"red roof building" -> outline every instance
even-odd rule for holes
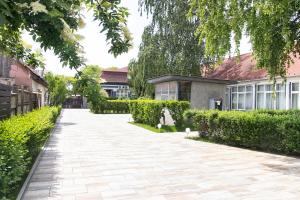
[[[104,84],[105,83],[113,83],[113,84],[117,83],[124,84],[128,84],[128,67],[124,67],[114,70],[102,70],[101,78]]]
[[[217,79],[230,80],[240,81],[251,80],[268,79],[268,74],[266,70],[264,69],[257,69],[256,64],[256,62],[251,53],[249,53],[241,55],[239,61],[238,61],[236,57],[226,59],[225,61],[212,72],[212,74],[208,75],[208,78],[213,78]],[[296,76],[300,76],[300,58],[294,58],[293,62],[287,70],[287,74],[285,75],[288,77]]]
[[[122,67],[124,68],[120,68],[113,70],[112,69],[106,70],[102,70],[101,78],[102,80],[102,87],[107,93],[110,98],[127,98],[130,96],[130,92],[128,82],[128,67]]]

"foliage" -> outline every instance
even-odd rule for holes
[[[234,0],[222,0],[218,1],[212,0],[190,0],[191,9],[189,13],[191,19],[198,18],[201,22],[198,26],[196,34],[200,36],[199,41],[201,45],[205,39],[205,52],[207,56],[214,56],[220,60],[231,50],[231,43],[232,35],[237,49],[237,53],[239,53],[240,41],[244,31],[249,35],[253,50],[254,55],[257,61],[257,66],[268,70],[271,79],[275,80],[276,75],[285,76],[286,64],[290,64],[292,57],[291,53],[300,53],[300,35],[299,31],[300,19],[300,4],[298,0],[286,0],[250,1],[244,0],[240,1]]]
[[[100,110],[94,110],[94,113],[113,114],[114,113],[122,113],[126,114],[130,112],[129,109],[129,105],[130,101],[128,100],[103,100],[98,103],[100,104],[97,108]]]
[[[50,104],[53,105],[62,105],[66,99],[68,95],[69,91],[68,92],[66,77],[59,75],[54,75],[53,73],[49,72],[45,74],[45,80],[46,80],[48,84],[48,88],[50,100]]]
[[[129,69],[131,80],[131,85],[135,93],[138,97],[143,96],[152,96],[154,89],[147,82],[148,79],[159,76],[172,74],[179,75],[202,75],[203,69],[203,64],[207,64],[209,60],[205,60],[203,55],[204,51],[202,46],[197,44],[199,39],[194,33],[196,30],[199,23],[199,19],[188,20],[186,14],[189,9],[188,0],[174,0],[170,1],[152,0],[139,0],[140,8],[147,13],[151,13],[152,19],[151,25],[145,28],[142,38],[142,43],[139,50],[138,59],[132,60],[129,65]]]
[[[49,134],[60,112],[60,107],[45,107],[22,116],[16,116],[4,121],[0,122],[0,199],[14,199],[13,192],[19,188],[22,180],[31,167],[31,163],[33,163],[41,148],[49,136]]]
[[[40,43],[42,49],[47,50],[52,49],[56,55],[58,55],[63,64],[72,68],[77,68],[83,64],[84,60],[81,55],[82,50],[77,38],[76,31],[83,25],[82,14],[83,6],[93,11],[94,20],[98,22],[100,27],[102,28],[101,32],[105,32],[107,40],[111,45],[109,52],[115,55],[115,56],[127,51],[130,46],[131,37],[126,27],[126,19],[129,14],[126,8],[119,6],[121,0],[104,0],[100,1],[88,0],[43,0],[39,1],[21,0],[0,0],[0,49],[10,55],[20,59],[24,59],[31,54],[28,49],[24,48],[21,42],[21,34],[23,30],[28,31],[35,41]]]
[[[130,101],[130,113],[131,113],[134,120],[134,122],[139,123],[155,126],[160,122],[160,120],[164,115],[164,108],[168,109],[170,113],[172,118],[175,122],[176,127],[178,127],[182,126],[183,118],[183,112],[190,107],[189,102],[183,101],[168,101],[146,100],[132,100],[134,101]]]
[[[172,118],[176,123],[177,128],[182,126],[184,122],[184,118],[183,113],[190,108],[190,104],[188,102],[184,101],[165,101],[164,104],[165,107],[168,108],[169,111]]]
[[[300,125],[299,127],[300,122],[299,111],[267,111],[254,111],[250,112],[230,111],[202,111],[192,110],[186,112],[185,116],[188,121],[193,124],[193,128],[197,129],[201,133],[207,136],[209,140],[216,142],[228,144],[230,145],[262,150],[267,151],[291,154],[300,154]]]
[[[85,67],[80,71],[76,81],[74,91],[86,97],[92,112],[96,112],[101,109],[100,108],[99,106],[101,106],[100,103],[105,100],[103,91],[101,90],[100,81],[100,77],[101,69],[99,66],[93,65],[89,65]]]

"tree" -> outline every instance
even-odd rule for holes
[[[139,0],[140,7],[147,13],[152,13],[152,21],[151,25],[145,28],[142,38],[142,42],[140,46],[138,57],[129,64],[129,68],[131,79],[131,85],[133,88],[135,94],[139,96],[152,96],[154,88],[147,83],[147,79],[163,75],[201,75],[201,66],[207,62],[204,58],[204,54],[203,47],[198,45],[199,38],[193,34],[195,32],[199,23],[197,19],[190,20],[185,16],[189,9],[188,0],[183,0],[161,1],[159,0]]]
[[[300,53],[300,33],[299,29],[300,23],[300,4],[299,0],[266,0],[260,1],[256,0],[252,1],[242,0],[190,0],[190,9],[189,15],[193,20],[196,16],[201,22],[198,26],[196,33],[199,37],[199,43],[202,44],[205,40],[205,51],[206,55],[215,57],[220,60],[232,49],[231,40],[233,37],[239,55],[240,41],[244,31],[250,38],[254,55],[257,61],[257,66],[268,70],[271,79],[275,81],[275,77],[279,75],[285,77],[286,67],[292,61],[293,57]]]
[[[77,77],[77,78],[74,91],[86,97],[89,104],[91,110],[94,111],[100,110],[98,108],[99,105],[100,107],[100,102],[105,100],[105,96],[103,90],[101,89],[100,82],[100,77],[101,69],[99,66],[95,65],[88,65],[82,69]]]
[[[51,106],[52,105],[62,105],[66,99],[68,95],[69,92],[67,88],[67,84],[66,79],[64,76],[58,75],[54,75],[53,73],[49,72],[45,74],[45,80],[47,81],[48,85],[48,89],[50,101]]]
[[[12,56],[26,60],[32,56],[32,52],[22,46],[21,37],[22,30],[28,31],[36,42],[40,42],[41,48],[45,50],[52,49],[56,55],[58,55],[63,65],[73,68],[78,68],[84,64],[84,60],[81,54],[82,50],[80,45],[77,40],[76,31],[83,25],[82,14],[82,8],[86,7],[94,12],[94,20],[99,22],[99,24],[102,28],[101,32],[106,32],[107,41],[112,45],[108,51],[116,56],[127,51],[130,46],[130,34],[126,27],[126,19],[129,13],[127,9],[119,6],[121,0],[103,0],[99,1],[91,0],[38,0],[34,1],[28,0],[0,0],[0,50]]]
[[[131,60],[128,67],[129,67],[129,74],[130,78],[129,79],[129,83],[132,89],[133,95],[135,97],[151,97],[154,91],[154,90],[153,86],[147,83],[147,75],[145,72],[145,66],[143,63],[139,63],[139,61],[133,60]]]
[[[145,29],[145,34],[143,38],[144,47],[151,45],[160,47],[156,50],[162,55],[161,65],[167,69],[167,73],[171,74],[176,73],[180,75],[201,75],[201,71],[200,68],[202,64],[207,62],[204,58],[204,50],[202,46],[198,44],[199,37],[194,34],[200,21],[196,18],[188,20],[186,14],[189,10],[188,0],[174,0],[170,1],[150,0],[139,0],[140,7],[148,13],[152,13],[152,22],[150,26]]]

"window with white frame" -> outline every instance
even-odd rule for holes
[[[175,100],[177,97],[177,82],[166,82],[164,83],[160,83],[156,85],[155,94],[155,98],[158,100]]]
[[[243,85],[241,86],[235,86],[231,88],[231,109],[236,110],[249,110],[253,108],[253,86],[251,85]]]
[[[299,86],[299,82],[295,83],[291,83],[291,108],[294,109],[298,109],[300,108],[299,101],[299,92],[300,94]]]
[[[274,95],[273,86],[270,84],[267,84],[263,85],[258,85],[257,88],[256,104],[257,109],[286,109],[286,93],[285,84],[276,84],[275,89],[275,93]]]

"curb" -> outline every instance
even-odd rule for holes
[[[61,120],[62,114],[62,110],[61,113],[59,117],[57,119],[54,127],[51,131],[49,136],[41,150],[36,159],[25,181],[22,186],[22,187],[19,192],[17,197],[16,200],[22,200],[23,197],[25,192],[28,187],[30,181],[40,161],[41,156],[44,154],[45,150],[45,148],[48,144],[49,140],[52,136],[55,130],[56,130],[59,123],[57,123]]]

